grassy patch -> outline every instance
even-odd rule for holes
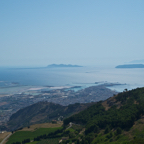
[[[63,123],[64,122],[61,122],[56,124],[48,123],[37,124],[31,125],[28,129],[28,127],[23,128],[21,131],[35,131],[36,129],[43,128],[50,128],[61,127]]]
[[[59,144],[59,142],[60,138],[52,138],[54,139],[49,139],[43,140],[37,143],[38,144]]]
[[[63,128],[61,127],[57,128],[40,128],[35,131],[31,132],[32,131],[18,131],[16,132],[11,136],[6,144],[10,144],[14,142],[18,142],[17,141],[21,142],[25,139],[29,139],[32,140],[36,137],[41,135],[48,134],[51,132],[53,132],[57,130]]]
[[[37,144],[39,142],[35,141],[33,142],[26,143],[29,144]]]
[[[72,128],[70,128],[65,131],[68,131],[72,132],[76,131]]]

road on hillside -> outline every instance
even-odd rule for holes
[[[13,134],[11,133],[6,137],[4,138],[0,144],[2,144]]]
[[[67,128],[65,129],[68,129],[73,126],[72,125],[74,123],[70,122],[69,124],[70,126]]]
[[[72,125],[78,125],[80,124],[76,124],[71,122],[69,123],[69,127],[65,129],[68,129],[72,127]]]

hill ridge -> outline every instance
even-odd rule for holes
[[[7,128],[10,130],[14,130],[19,128],[22,127],[27,126],[33,124],[40,123],[49,122],[53,120],[57,120],[60,116],[66,117],[83,110],[93,104],[94,103],[83,104],[75,103],[77,104],[72,104],[67,106],[63,106],[59,104],[57,104],[50,102],[40,102],[33,104],[18,111],[11,116],[7,124]]]

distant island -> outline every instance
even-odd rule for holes
[[[144,64],[144,59],[140,60],[134,60],[128,63],[135,64]]]
[[[52,64],[47,66],[48,68],[52,68],[59,67],[57,68],[66,67],[83,67],[78,65],[74,65],[68,64],[69,65],[65,64]]]
[[[114,68],[144,68],[144,65],[142,64],[127,64],[125,65],[119,65]]]

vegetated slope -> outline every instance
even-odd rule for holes
[[[83,110],[89,106],[93,104],[92,103],[86,104],[79,104],[79,103],[68,105],[70,106],[63,106],[61,105],[48,102],[41,102],[34,104],[22,109],[21,109],[17,112],[11,116],[9,122],[8,121],[7,126],[9,130],[14,130],[21,127],[26,126],[37,123],[41,123],[48,122],[52,120],[56,120],[61,116],[66,117],[77,112],[79,112]]]
[[[67,117],[64,121],[64,125],[67,125],[71,122],[83,125],[85,128],[85,133],[83,137],[77,136],[78,137],[74,141],[79,141],[83,144],[84,142],[87,143],[107,143],[118,142],[118,141],[122,136],[124,138],[125,136],[120,134],[123,132],[128,132],[133,126],[137,120],[141,119],[142,115],[144,115],[144,88],[137,88],[137,89],[129,91],[125,91],[111,98],[110,98],[103,102],[102,101],[95,104],[91,106],[85,110],[68,118]],[[138,142],[139,144],[141,140],[144,144],[144,133],[142,133],[138,136],[135,136],[133,142]],[[124,140],[123,138],[122,142],[127,141],[127,142],[130,140],[128,136]],[[67,143],[65,142],[63,141],[63,143]],[[132,136],[131,141],[133,138]],[[144,131],[144,126],[143,129]]]
[[[125,91],[108,99],[105,101],[101,101],[76,114],[75,114],[64,120],[64,124],[63,129],[54,132],[47,135],[42,135],[34,139],[34,141],[42,141],[39,143],[43,143],[47,141],[47,139],[61,139],[61,144],[73,143],[78,144],[144,144],[144,88],[137,88],[137,89],[129,91],[125,90]],[[53,144],[53,143],[49,141],[49,144]]]

